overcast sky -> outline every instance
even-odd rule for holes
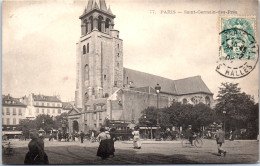
[[[124,67],[157,75],[172,79],[179,79],[193,76],[200,75],[209,88],[214,94],[215,99],[221,82],[230,82],[239,83],[243,91],[258,98],[258,66],[246,77],[238,79],[232,79],[226,78],[218,74],[215,70],[218,58],[218,32],[218,14],[161,14],[160,10],[173,10],[181,12],[195,10],[235,10],[241,15],[257,15],[258,8],[257,1],[250,3],[250,1],[229,1],[225,2],[215,1],[186,1],[166,0],[162,2],[158,0],[143,1],[131,0],[124,1],[106,0],[107,6],[110,5],[112,12],[116,15],[114,28],[120,31],[120,38],[123,39],[123,45]],[[2,94],[10,94],[15,97],[19,97],[33,93],[39,93],[47,95],[59,94],[63,101],[74,100],[76,84],[76,43],[79,39],[81,31],[81,24],[79,18],[87,4],[87,0],[83,1],[60,0],[54,1],[4,1],[2,8],[3,15],[2,18],[2,42]],[[156,14],[151,14],[149,10],[156,10]]]

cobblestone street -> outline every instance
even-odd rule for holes
[[[132,143],[130,141],[120,142],[115,142],[115,146],[116,150],[115,157],[111,157],[106,160],[103,160],[95,155],[98,147],[98,142],[94,143],[86,142],[86,141],[82,144],[79,142],[50,142],[45,139],[45,151],[48,155],[50,164],[165,164],[188,163],[255,163],[259,160],[258,156],[259,152],[259,142],[253,140],[249,141],[245,140],[237,141],[226,141],[223,146],[228,152],[226,157],[220,156],[217,155],[217,147],[214,140],[203,140],[203,148],[189,147],[183,148],[180,141],[164,141],[160,142],[154,141],[143,141],[142,149],[133,149]],[[12,143],[15,148],[15,154],[8,156],[3,154],[3,164],[23,164],[24,157],[28,150],[27,145],[29,141],[13,141]]]

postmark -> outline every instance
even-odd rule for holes
[[[225,77],[235,79],[244,77],[248,75],[256,67],[259,56],[258,51],[258,47],[256,39],[256,17],[252,16],[246,17],[234,17],[230,16],[228,17],[224,16],[220,16],[219,23],[220,23],[219,44],[220,44],[219,49],[219,59],[217,63],[216,71],[221,75]]]

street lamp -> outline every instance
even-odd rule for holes
[[[156,92],[157,96],[157,126],[159,126],[158,112],[159,106],[159,95],[161,88],[161,87],[158,83],[155,87]]]
[[[226,111],[223,111],[224,117],[224,132],[225,130],[225,117]]]

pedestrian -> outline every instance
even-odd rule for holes
[[[92,129],[91,136],[91,142],[94,143],[95,141],[95,135],[93,130]]]
[[[36,164],[40,165],[49,164],[48,157],[46,153],[44,151],[44,143],[42,139],[41,139],[36,131],[30,133],[30,138],[32,139],[29,143],[28,145],[29,151],[26,155],[25,157],[24,164],[28,165],[29,164]]]
[[[117,139],[116,135],[115,131],[116,133],[116,129],[115,128],[111,128],[109,132],[110,136],[109,145],[109,154],[113,156],[114,157],[115,150],[114,143]]]
[[[75,141],[75,135],[76,134],[72,133],[72,141]]]
[[[67,143],[68,141],[69,143],[70,136],[68,131],[66,134]]]
[[[97,137],[97,140],[101,141],[100,142],[97,152],[97,156],[101,157],[102,159],[103,160],[109,157],[110,152],[109,151],[109,139],[111,138],[110,135],[105,132],[105,128],[101,127],[100,129],[100,133]]]
[[[218,130],[216,134],[216,140],[218,148],[218,153],[221,157],[222,152],[224,155],[225,158],[227,152],[222,148],[222,144],[224,143],[225,137],[225,133],[222,129],[222,125],[218,125]]]
[[[84,135],[85,135],[81,130],[80,137],[81,139],[81,143],[83,143],[84,139]]]
[[[61,141],[62,137],[62,133],[59,131],[58,136],[58,140]]]
[[[135,128],[134,126],[134,131],[131,133],[134,135],[133,144],[134,148],[139,149],[141,149],[141,141],[139,135],[140,135],[139,132],[139,128],[137,125]]]
[[[50,141],[52,141],[52,133],[50,133],[49,140]]]
[[[192,125],[188,125],[188,128],[185,133],[186,135],[187,138],[188,136],[189,142],[190,142],[192,146],[194,146],[193,142],[195,142],[192,140],[195,140],[194,134],[192,130]]]

